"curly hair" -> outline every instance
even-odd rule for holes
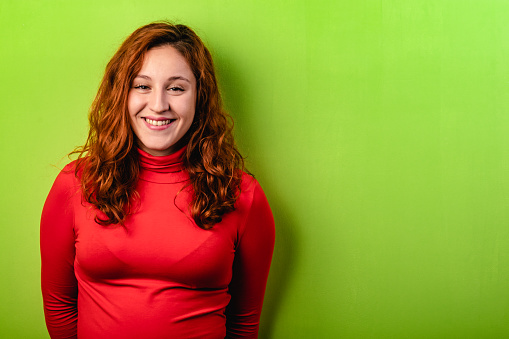
[[[223,215],[234,210],[234,205],[239,195],[242,171],[245,171],[243,158],[235,145],[233,137],[231,117],[224,111],[217,83],[211,55],[199,37],[188,26],[164,22],[155,22],[137,29],[123,43],[108,63],[98,91],[89,112],[89,133],[85,144],[75,149],[71,154],[78,154],[75,175],[79,178],[84,199],[103,213],[97,213],[95,221],[102,225],[123,224],[127,216],[135,212],[135,201],[139,198],[135,188],[139,175],[139,156],[136,150],[136,137],[132,129],[128,113],[127,98],[133,81],[141,69],[145,54],[152,48],[169,44],[183,55],[189,64],[197,81],[197,93],[195,117],[191,126],[185,137],[187,141],[187,147],[183,157],[183,165],[190,178],[188,186],[192,187],[193,192],[190,204],[190,213],[196,224],[202,228],[208,229],[222,220]]]

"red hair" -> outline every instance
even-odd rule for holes
[[[224,111],[218,89],[212,58],[208,50],[198,36],[186,25],[175,25],[165,22],[155,22],[142,27],[133,32],[123,43],[108,64],[97,94],[89,113],[90,130],[85,145],[78,147],[73,153],[79,154],[75,173],[80,180],[84,199],[102,212],[102,216],[96,215],[95,220],[102,225],[123,223],[128,215],[134,213],[133,204],[138,197],[135,188],[139,174],[139,160],[135,145],[136,139],[131,126],[127,106],[127,99],[133,80],[141,69],[146,52],[152,48],[163,45],[169,45],[175,48],[185,57],[191,68],[197,81],[197,97],[195,117],[190,129],[184,138],[188,145],[183,157],[183,165],[190,178],[190,185],[194,192],[190,207],[191,215],[198,226],[207,229],[221,221],[224,214],[233,211],[235,202],[240,192],[240,184],[244,163],[243,158],[235,146],[232,131],[231,117]]]

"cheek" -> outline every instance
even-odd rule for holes
[[[189,128],[194,120],[195,116],[196,115],[194,101],[192,104],[188,106],[186,119],[189,126]]]
[[[188,106],[188,108],[187,112],[188,116],[191,120],[193,119],[195,114],[196,106],[194,101],[191,101]]]
[[[134,118],[136,114],[140,111],[142,107],[142,103],[140,99],[137,95],[133,94],[129,94],[127,102],[127,106],[129,114],[131,118]]]
[[[195,100],[192,96],[188,97],[182,97],[178,99],[180,100],[175,100],[172,105],[170,102],[170,107],[173,106],[173,109],[180,117],[186,120],[192,120],[194,119],[195,111],[196,107]]]
[[[196,93],[194,93],[188,101],[188,111],[189,117],[191,120],[195,120],[194,119],[196,108]]]

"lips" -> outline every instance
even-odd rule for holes
[[[149,125],[156,126],[162,126],[167,125],[171,123],[177,119],[162,119],[154,120],[156,119],[143,118]]]

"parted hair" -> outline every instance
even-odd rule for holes
[[[224,111],[218,87],[211,55],[199,37],[188,26],[166,22],[155,22],[139,28],[126,39],[108,63],[97,94],[91,106],[89,114],[89,134],[84,145],[76,148],[71,154],[78,154],[75,172],[81,183],[81,188],[84,199],[101,211],[95,217],[95,221],[102,225],[123,224],[127,216],[136,212],[136,201],[139,197],[135,189],[139,174],[139,157],[136,147],[136,137],[131,126],[127,105],[127,97],[133,81],[141,69],[145,54],[152,48],[167,45],[172,46],[184,56],[193,72],[197,82],[197,98],[195,115],[192,125],[182,141],[188,145],[183,155],[183,165],[190,178],[188,186],[192,188],[192,197],[189,208],[192,217],[198,226],[207,229],[221,221],[224,214],[235,210],[234,204],[240,193],[240,186],[244,161],[234,142],[231,117]]]

